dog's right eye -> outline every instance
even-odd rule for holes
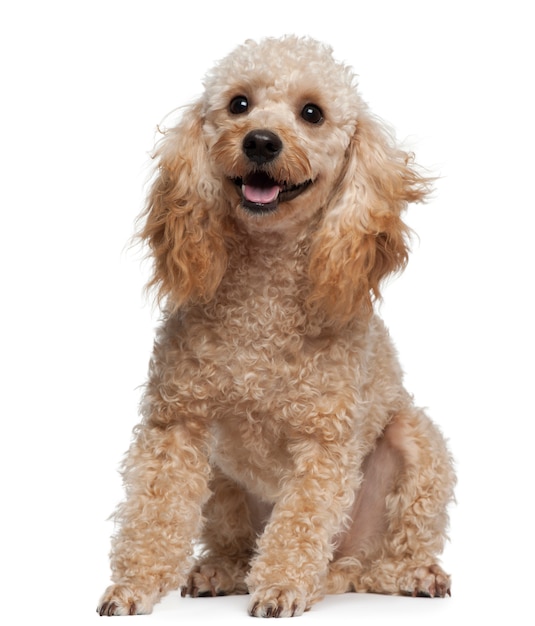
[[[241,95],[233,98],[230,103],[229,108],[230,112],[236,115],[241,114],[247,112],[249,107],[249,103],[246,97]]]

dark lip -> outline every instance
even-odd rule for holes
[[[285,182],[280,183],[272,179],[269,181],[274,185],[278,185],[281,189],[276,200],[270,203],[255,203],[248,200],[243,196],[242,187],[244,180],[241,176],[231,179],[238,189],[241,197],[242,206],[250,212],[259,215],[273,213],[278,207],[280,203],[288,202],[296,198],[309,188],[313,184],[313,180],[308,180],[302,183],[290,185]],[[258,176],[258,171],[247,177]]]

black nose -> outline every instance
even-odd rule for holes
[[[258,129],[249,132],[245,137],[243,141],[243,149],[248,159],[258,164],[269,162],[276,158],[281,151],[283,146],[281,139],[274,133],[265,129]]]

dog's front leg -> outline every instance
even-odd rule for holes
[[[111,562],[113,584],[106,591],[100,601],[97,611],[102,615],[121,615],[150,613],[155,602],[170,589],[176,588],[185,582],[193,549],[192,542],[199,535],[202,517],[202,507],[209,495],[208,483],[210,471],[208,460],[208,433],[198,420],[184,419],[174,425],[158,426],[142,424],[125,460],[124,479],[127,497],[117,510],[115,518],[120,527],[112,543]]]
[[[323,597],[328,564],[332,556],[332,537],[342,526],[345,513],[352,505],[354,490],[355,466],[347,449],[311,440],[303,440],[292,446],[295,463],[291,475],[287,477],[280,497],[274,507],[271,519],[258,542],[258,554],[246,579],[251,595],[249,614],[259,617],[288,617],[300,615]]]

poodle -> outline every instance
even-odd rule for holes
[[[116,510],[111,556],[112,581],[96,609],[102,615],[147,614],[167,591],[180,588],[184,597],[250,594],[248,614],[260,617],[299,616],[325,595],[350,591],[440,597],[450,594],[450,579],[437,562],[445,542],[455,478],[450,454],[442,435],[403,387],[401,370],[387,331],[375,312],[383,279],[406,266],[410,231],[401,218],[408,203],[424,200],[433,186],[360,98],[351,68],[334,60],[330,48],[309,38],[287,37],[245,42],[207,74],[203,96],[184,111],[178,125],[165,131],[154,153],[158,163],[139,234],[154,264],[150,284],[164,313],[156,337],[141,407],[141,418],[122,468],[126,497]]]

